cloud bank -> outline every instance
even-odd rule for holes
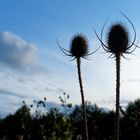
[[[0,32],[0,64],[3,64],[9,67],[16,69],[30,69],[36,63],[37,59],[37,55],[38,51],[36,46],[34,44],[30,43],[29,43],[23,39],[19,36],[11,32],[3,31],[5,32]]]

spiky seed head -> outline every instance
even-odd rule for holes
[[[70,50],[71,56],[76,58],[81,57],[85,57],[87,55],[88,51],[88,42],[86,37],[82,34],[78,34],[76,35],[72,38],[70,46]]]
[[[115,23],[117,24],[113,24],[109,29],[107,37],[108,51],[115,55],[118,54],[122,54],[127,52],[129,48],[128,49],[129,41],[129,34],[126,26],[122,23]]]

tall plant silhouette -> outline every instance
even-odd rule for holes
[[[89,53],[88,52],[88,43],[87,39],[84,35],[79,33],[79,34],[76,35],[72,38],[70,46],[70,50],[67,50],[63,48],[59,45],[58,40],[57,42],[60,48],[64,54],[68,56],[73,57],[72,61],[73,60],[76,59],[77,65],[78,76],[80,88],[81,97],[82,103],[83,117],[84,121],[85,133],[85,139],[88,140],[88,127],[87,122],[86,107],[85,105],[84,94],[82,81],[81,70],[81,58],[85,58],[85,60],[87,56],[92,54],[95,52]]]
[[[134,44],[136,39],[136,32],[134,26],[131,21],[130,21],[128,17],[127,17],[122,13],[121,13],[130,23],[134,31],[134,38],[132,42],[133,43],[130,43],[128,29],[126,25],[122,22],[118,22],[114,24],[111,25],[108,31],[107,36],[107,46],[102,40],[102,36],[105,25],[104,23],[104,25],[101,32],[101,39],[98,35],[94,29],[96,35],[101,43],[101,44],[103,48],[106,52],[111,53],[110,57],[112,56],[116,61],[116,111],[115,128],[115,140],[119,140],[119,116],[120,98],[120,71],[121,57],[124,57],[124,54],[129,54],[133,52],[136,48],[137,46]],[[135,46],[133,50],[131,50],[131,48],[133,45]]]

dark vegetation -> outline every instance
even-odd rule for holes
[[[65,92],[62,97],[59,97],[61,104],[62,108],[51,108],[47,109],[47,102],[45,97],[44,100],[34,101],[32,105],[27,105],[24,101],[22,107],[17,110],[13,115],[9,115],[5,118],[0,120],[0,139],[3,140],[77,140],[84,139],[84,130],[82,109],[82,105],[78,106],[72,106],[72,104],[68,104],[69,94],[68,96]],[[115,126],[114,127],[115,117],[115,112],[111,110],[107,110],[100,108],[95,104],[94,105],[89,102],[86,105],[89,135],[89,139],[92,140],[93,138],[97,140],[112,140],[114,136]],[[125,109],[120,108],[120,140],[140,140],[140,101],[138,98],[136,101],[129,103]]]

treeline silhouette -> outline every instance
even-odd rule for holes
[[[23,104],[13,115],[9,115],[6,117],[0,120],[0,139],[3,140],[84,140],[84,130],[82,109],[82,105],[78,105],[72,106],[72,104],[68,103],[69,96],[65,93],[58,98],[60,99],[62,108],[57,108],[55,107],[47,109],[47,104],[46,97],[44,100],[34,101],[32,105],[28,105],[24,101]],[[87,118],[89,138],[91,140],[94,138],[96,140],[113,140],[115,131],[115,111],[111,110],[100,108],[95,104],[94,105],[89,102],[86,103]],[[120,108],[120,140],[140,140],[140,99],[138,99],[133,102],[128,103],[125,109]]]

